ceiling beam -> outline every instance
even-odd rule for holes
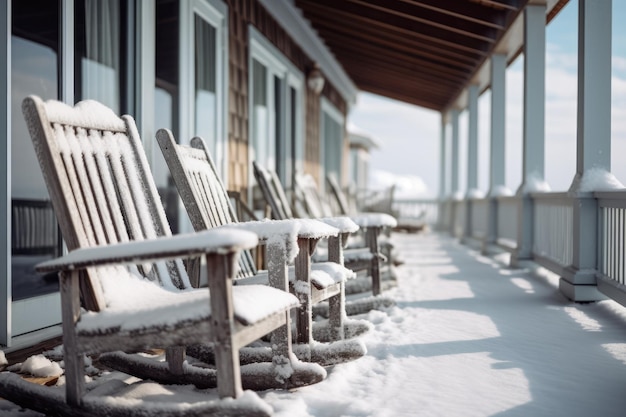
[[[456,63],[458,65],[462,62],[469,66],[474,67],[476,60],[482,56],[475,53],[468,53],[460,52],[444,46],[432,44],[405,34],[398,34],[385,31],[378,31],[371,27],[362,25],[352,21],[346,21],[336,17],[308,12],[307,15],[311,17],[315,17],[315,25],[318,31],[323,38],[340,34],[358,39],[361,38],[368,42],[376,42],[383,45],[422,55],[428,58],[438,59],[444,62]]]
[[[387,31],[416,37],[426,41],[451,47],[461,51],[472,52],[482,55],[486,54],[489,48],[489,43],[475,39],[470,39],[455,33],[435,28],[429,28],[425,25],[417,25],[413,22],[400,19],[386,19],[382,21],[379,13],[372,11],[367,11],[361,7],[354,7],[355,5],[348,3],[325,0],[298,0],[298,4],[304,12],[306,17],[308,11],[317,11],[326,17],[334,15],[342,18],[343,21],[347,21],[352,20],[360,22],[365,25],[369,25],[382,31]]]
[[[406,3],[375,0],[364,1],[362,0],[345,0],[357,5],[374,10],[382,14],[389,14],[413,21],[421,24],[428,25],[441,29],[486,42],[493,43],[497,35],[497,31],[490,28],[451,16],[434,13],[426,9],[421,9],[417,10]]]

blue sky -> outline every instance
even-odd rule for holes
[[[349,121],[371,134],[381,142],[381,149],[373,152],[371,161],[372,171],[384,171],[411,178],[417,182],[422,180],[430,195],[436,195],[439,189],[439,164],[440,118],[439,113],[367,93],[360,93],[357,103],[349,115]],[[547,27],[546,92],[546,161],[545,172],[546,180],[554,191],[567,190],[575,174],[577,62],[577,24],[578,6],[576,0],[571,1]],[[613,62],[612,89],[612,171],[621,182],[626,184],[626,164],[620,156],[626,154],[626,26],[622,24],[626,16],[626,2],[622,0],[613,0],[612,40]],[[506,185],[514,191],[520,184],[521,172],[523,55],[507,68],[507,119],[506,158],[507,162]],[[479,188],[486,191],[488,187],[488,176],[490,92],[486,91],[479,99]],[[467,115],[463,112],[460,118],[460,137],[461,145],[460,188],[465,191],[466,166],[465,153],[467,137]]]

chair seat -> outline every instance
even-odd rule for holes
[[[323,289],[355,277],[356,275],[353,271],[338,264],[333,262],[320,262],[311,264],[311,282],[317,289]],[[236,280],[236,288],[240,286],[259,285],[269,285],[268,270],[260,270],[254,277],[241,278]],[[295,282],[295,270],[293,266],[289,266],[289,282]]]
[[[101,274],[104,293],[107,300],[107,308],[100,312],[84,312],[77,327],[78,335],[110,334],[120,332],[132,332],[155,328],[162,329],[174,329],[182,323],[205,321],[211,315],[208,288],[192,289],[183,291],[166,289],[130,273],[122,268],[116,268],[112,274]],[[297,298],[286,292],[262,285],[240,286],[233,288],[235,318],[244,325],[254,324],[273,314],[299,305]],[[120,277],[126,271],[126,276]]]

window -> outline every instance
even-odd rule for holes
[[[322,188],[326,185],[324,179],[327,175],[334,175],[341,183],[342,173],[342,166],[344,150],[344,115],[326,99],[322,96],[321,103],[321,139],[320,137],[321,153],[320,157],[321,165]]]
[[[266,168],[276,171],[286,189],[291,189],[295,172],[301,169],[303,154],[304,129],[303,116],[303,92],[304,78],[301,72],[273,45],[254,28],[250,25],[250,81],[251,89],[250,106],[251,110],[250,125],[251,150],[250,161],[256,161]]]

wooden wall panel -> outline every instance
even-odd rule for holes
[[[249,134],[248,83],[248,58],[249,54],[248,35],[248,25],[252,24],[273,44],[306,76],[309,69],[313,67],[314,62],[288,34],[257,0],[227,0],[229,12],[229,102],[228,106],[229,170],[229,189],[241,191],[247,189],[249,170],[252,164],[248,159]],[[306,129],[305,141],[305,170],[319,178],[320,133],[320,97],[306,91],[305,117]],[[334,86],[327,81],[322,94],[327,98],[345,115],[347,111],[347,105]]]

